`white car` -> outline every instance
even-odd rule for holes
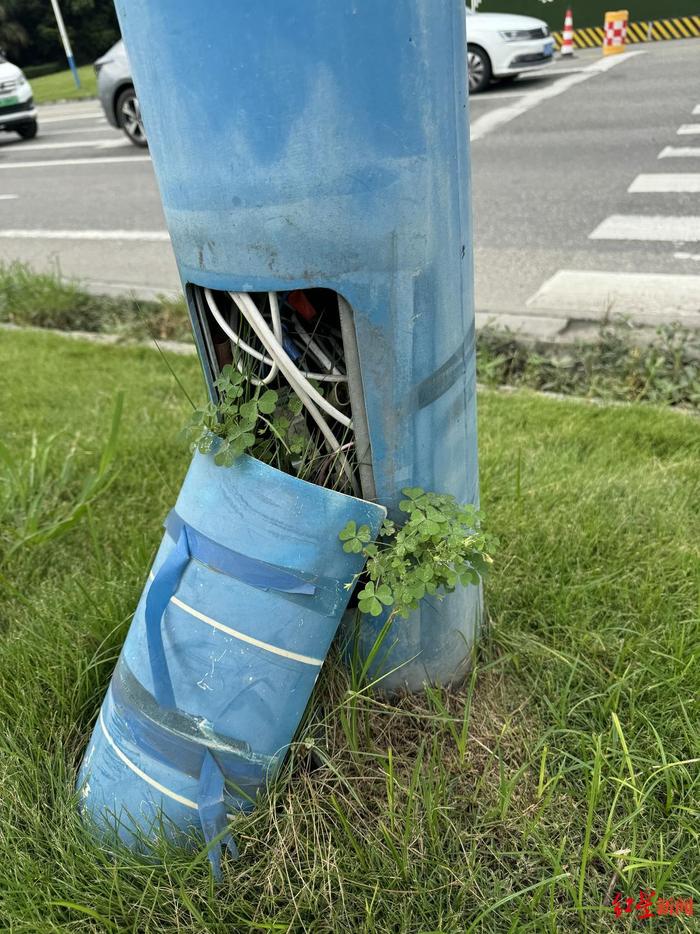
[[[36,136],[38,128],[37,117],[37,111],[34,105],[31,88],[21,69],[7,61],[0,52],[0,131],[16,132],[24,139],[30,139]]]
[[[468,77],[470,93],[477,93],[486,89],[492,79],[513,79],[525,70],[542,67],[553,61],[554,45],[548,25],[539,19],[519,15],[492,13],[475,13],[467,8]]]

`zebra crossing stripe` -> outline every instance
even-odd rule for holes
[[[696,37],[700,37],[700,15],[670,18],[647,21],[640,21],[628,23],[627,30],[627,43],[640,43],[650,41],[660,41]],[[573,39],[574,45],[580,48],[590,48],[602,46],[604,39],[604,29],[600,27],[585,27],[574,30]],[[558,31],[551,33],[559,50],[562,43],[562,33]]]
[[[691,193],[700,194],[700,173],[651,173],[647,174],[641,174],[636,177],[628,188],[628,193]]]
[[[649,322],[672,319],[682,320],[695,326],[700,322],[700,275],[678,274],[631,273],[590,270],[563,270],[557,272],[542,284],[536,293],[526,301],[529,312],[559,318],[586,317],[596,320],[604,319],[610,312],[631,317],[633,321],[645,320]],[[687,253],[677,258],[689,258],[694,255]]]
[[[662,242],[700,242],[700,216],[630,215],[612,215],[599,224],[597,228],[589,235],[589,239],[598,240],[624,240]]]
[[[671,158],[700,158],[700,147],[680,147],[666,146],[659,154],[658,159]]]

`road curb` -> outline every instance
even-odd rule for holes
[[[582,310],[576,313],[556,312],[552,311],[548,314],[532,312],[483,311],[475,313],[477,331],[488,329],[524,342],[563,346],[577,342],[593,340],[600,332],[601,327],[610,322],[627,320],[643,340],[650,337],[661,327],[675,325],[694,330],[693,322],[684,321],[682,317],[669,314],[653,320],[648,314],[624,314],[589,313]]]

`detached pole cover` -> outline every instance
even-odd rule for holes
[[[209,858],[218,877],[222,842],[236,855],[235,843],[227,832],[229,816],[250,808],[280,768],[298,727],[351,592],[346,586],[362,569],[364,558],[344,553],[337,533],[350,521],[367,525],[374,537],[386,512],[381,507],[300,480],[244,455],[230,468],[215,466],[213,456],[195,454],[175,507],[165,521],[165,534],[147,580],[77,778],[81,810],[101,837],[145,851],[151,838],[160,833],[179,845],[191,847],[199,835],[210,845]]]
[[[239,292],[326,288],[335,290],[352,308],[377,499],[395,515],[402,488],[416,486],[471,502],[478,500],[473,293],[465,13],[464,0],[258,0],[201,0],[115,0],[132,67],[169,230],[185,291],[192,285]],[[389,635],[385,687],[419,690],[426,679],[446,683],[464,676],[480,611],[480,588],[470,587],[425,604],[409,621],[400,620]],[[364,622],[360,647],[366,654],[382,624],[382,619]],[[206,339],[195,326],[200,355],[206,357]]]

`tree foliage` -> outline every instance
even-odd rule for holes
[[[0,48],[4,49],[9,59],[22,67],[63,61],[63,51],[54,15],[49,0],[0,0]],[[119,30],[112,0],[61,0],[61,9],[76,60],[80,64],[86,64],[105,52],[119,37]]]

